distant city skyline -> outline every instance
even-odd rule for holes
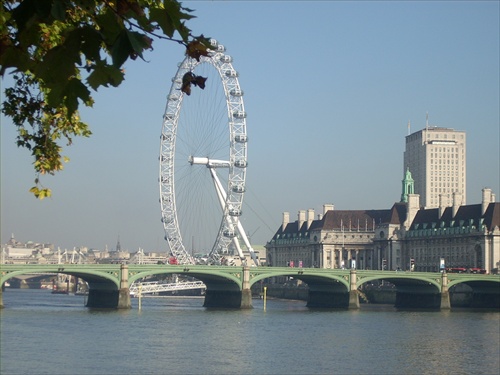
[[[481,188],[488,187],[500,195],[499,26],[499,2],[468,2],[195,2],[185,1],[183,5],[194,10],[195,19],[188,21],[194,33],[214,37],[227,47],[242,86],[247,114],[248,152],[247,190],[244,200],[242,222],[253,244],[261,245],[270,239],[281,223],[283,211],[289,212],[293,221],[299,210],[315,209],[319,213],[323,204],[334,204],[337,209],[387,209],[400,200],[403,158],[409,120],[412,132],[425,128],[427,112],[429,125],[461,130],[467,134],[467,204],[481,202]],[[119,88],[103,89],[94,94],[95,108],[82,110],[81,117],[90,124],[93,135],[88,139],[76,139],[73,145],[62,151],[70,160],[62,173],[42,178],[42,183],[53,190],[53,197],[38,202],[28,191],[35,177],[29,152],[15,147],[15,128],[9,120],[1,116],[1,243],[5,245],[13,232],[17,240],[50,243],[68,249],[80,246],[99,249],[114,248],[119,236],[122,250],[167,251],[160,211],[158,182],[160,134],[167,93],[184,52],[180,45],[156,41],[154,50],[145,56],[146,62],[138,60],[126,64],[126,79]],[[7,75],[1,82],[2,91],[13,82]]]

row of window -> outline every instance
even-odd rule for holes
[[[432,236],[447,235],[462,234],[466,234],[471,233],[476,231],[476,226],[471,226],[469,227],[454,227],[450,228],[428,229],[412,230],[407,232],[407,236],[411,238],[411,237]],[[484,232],[485,226],[483,224],[479,229]]]
[[[433,177],[437,178],[437,176],[452,176],[458,177],[458,170],[457,172],[455,167],[455,171],[450,171],[448,168],[446,171],[440,170],[435,172],[431,174],[431,179],[432,181]]]
[[[435,180],[436,184],[439,180],[440,184],[442,182],[454,182],[456,180],[454,176],[450,177],[432,177],[431,175],[431,186],[433,186],[432,184]]]
[[[452,182],[450,186],[450,183],[441,183],[440,181],[439,185],[436,182],[436,187],[438,186],[440,187],[438,188],[442,188],[449,187],[447,188],[454,187],[458,189],[459,185],[458,183],[453,184]],[[430,191],[433,192],[439,193],[444,192],[448,192],[448,189],[443,189],[433,188],[434,187],[434,183],[432,181],[430,185],[431,186]]]
[[[437,158],[442,156],[445,157],[458,158],[459,156],[458,151],[459,153],[459,151],[458,147],[454,147],[450,148],[438,148],[434,151],[439,151],[437,152],[430,152],[431,158]],[[465,150],[462,150],[462,154],[463,152]],[[456,152],[457,153],[452,153],[452,152]]]
[[[450,166],[438,165],[435,166],[431,164],[430,166],[430,170],[433,171],[451,171],[449,170],[455,171],[459,171],[459,167],[458,165],[453,167],[450,170]],[[464,172],[464,168],[462,165],[462,172]],[[458,172],[455,173],[458,174]]]
[[[451,160],[447,159],[448,160],[438,159],[431,159],[430,162],[431,166],[433,164],[460,164],[458,160],[455,163],[455,160]]]

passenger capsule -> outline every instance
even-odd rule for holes
[[[225,237],[232,238],[236,236],[235,232],[231,230],[226,230],[222,232]]]
[[[234,140],[238,143],[246,143],[248,140],[247,135],[243,134],[237,134],[239,135],[235,135]]]
[[[229,211],[229,215],[232,216],[241,216],[242,214],[241,210],[237,209],[230,209]]]
[[[239,75],[237,71],[233,69],[229,70],[228,69],[225,73],[226,76],[231,77],[238,77],[238,75]]]
[[[234,89],[230,91],[230,95],[237,97],[243,96],[244,92],[240,89]]]
[[[221,62],[225,63],[229,63],[233,61],[232,57],[228,55],[223,55],[220,59]]]
[[[245,192],[245,187],[242,185],[235,185],[232,187],[232,191],[237,193],[241,193]]]
[[[225,49],[224,45],[218,44],[217,48],[215,49],[219,52],[224,52],[225,50]]]
[[[235,167],[242,168],[243,168],[247,167],[247,163],[246,160],[242,160],[242,159],[240,160],[236,160],[234,163]]]
[[[233,113],[233,117],[241,119],[246,118],[246,112],[244,111],[237,111]]]

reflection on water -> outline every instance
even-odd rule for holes
[[[470,374],[500,374],[500,312],[472,312],[464,309],[451,311],[398,311],[388,305],[363,305],[359,311],[333,310],[309,310],[302,301],[268,300],[265,312],[262,300],[253,300],[254,310],[215,310],[202,308],[203,298],[190,297],[142,298],[142,310],[137,309],[138,299],[132,299],[133,308],[129,310],[97,310],[84,308],[84,296],[52,295],[49,291],[8,289],[3,294],[5,308],[1,312],[0,373],[7,374]]]

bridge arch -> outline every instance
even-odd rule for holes
[[[466,279],[452,279],[448,284],[448,289],[462,285],[466,285],[470,288],[471,292],[466,299],[466,306],[474,307],[491,308],[500,309],[500,279],[486,279],[481,275],[473,276]]]
[[[253,275],[250,280],[250,287],[260,281],[268,278],[277,277],[293,277],[294,279],[298,279],[310,285],[320,284],[335,285],[340,284],[345,286],[347,292],[349,289],[349,280],[348,276],[337,275],[333,274],[327,275],[312,275],[305,270],[297,272],[295,269],[295,271],[277,270],[275,271],[270,268],[270,272],[261,273]],[[252,274],[252,271],[249,272]]]
[[[300,269],[284,268],[268,268],[264,269],[250,269],[250,287],[263,279],[275,277],[292,277],[307,283],[308,289],[307,306],[315,308],[348,308],[350,295],[350,276],[349,272],[338,272],[334,273],[317,269],[312,269],[304,268]]]
[[[500,279],[489,279],[485,280],[484,277],[478,276],[476,277],[472,277],[469,279],[454,279],[449,281],[448,283],[448,287],[450,288],[457,285],[464,284],[471,286],[482,286],[480,285],[487,287],[492,288],[500,293]]]
[[[129,278],[129,284],[131,285],[138,280],[152,276],[165,275],[171,275],[175,274],[185,276],[193,277],[207,284],[220,283],[222,282],[231,283],[237,286],[240,291],[242,287],[242,281],[241,276],[221,272],[217,272],[201,270],[192,271],[188,268],[182,269],[172,269],[166,268],[161,270],[147,270],[131,274]]]
[[[358,289],[365,284],[374,281],[387,281],[393,284],[397,287],[412,286],[425,288],[427,290],[432,290],[435,288],[435,292],[441,292],[441,282],[440,278],[437,280],[431,277],[422,275],[408,275],[402,276],[397,273],[391,274],[388,273],[387,275],[376,275],[361,277],[358,275],[356,284]]]
[[[149,276],[173,274],[192,277],[201,281],[206,285],[204,307],[231,308],[238,308],[242,305],[243,285],[243,268],[233,267],[194,266],[169,266],[153,269],[130,265],[129,268],[130,273],[129,280],[129,285],[138,280]]]
[[[89,283],[109,283],[115,285],[118,290],[120,283],[118,277],[109,273],[96,270],[77,270],[79,271],[58,267],[57,266],[53,268],[44,268],[43,272],[30,269],[26,269],[13,271],[9,272],[4,275],[2,275],[0,281],[2,286],[6,281],[16,276],[34,274],[38,275],[49,274],[63,274],[77,277],[82,279]]]

